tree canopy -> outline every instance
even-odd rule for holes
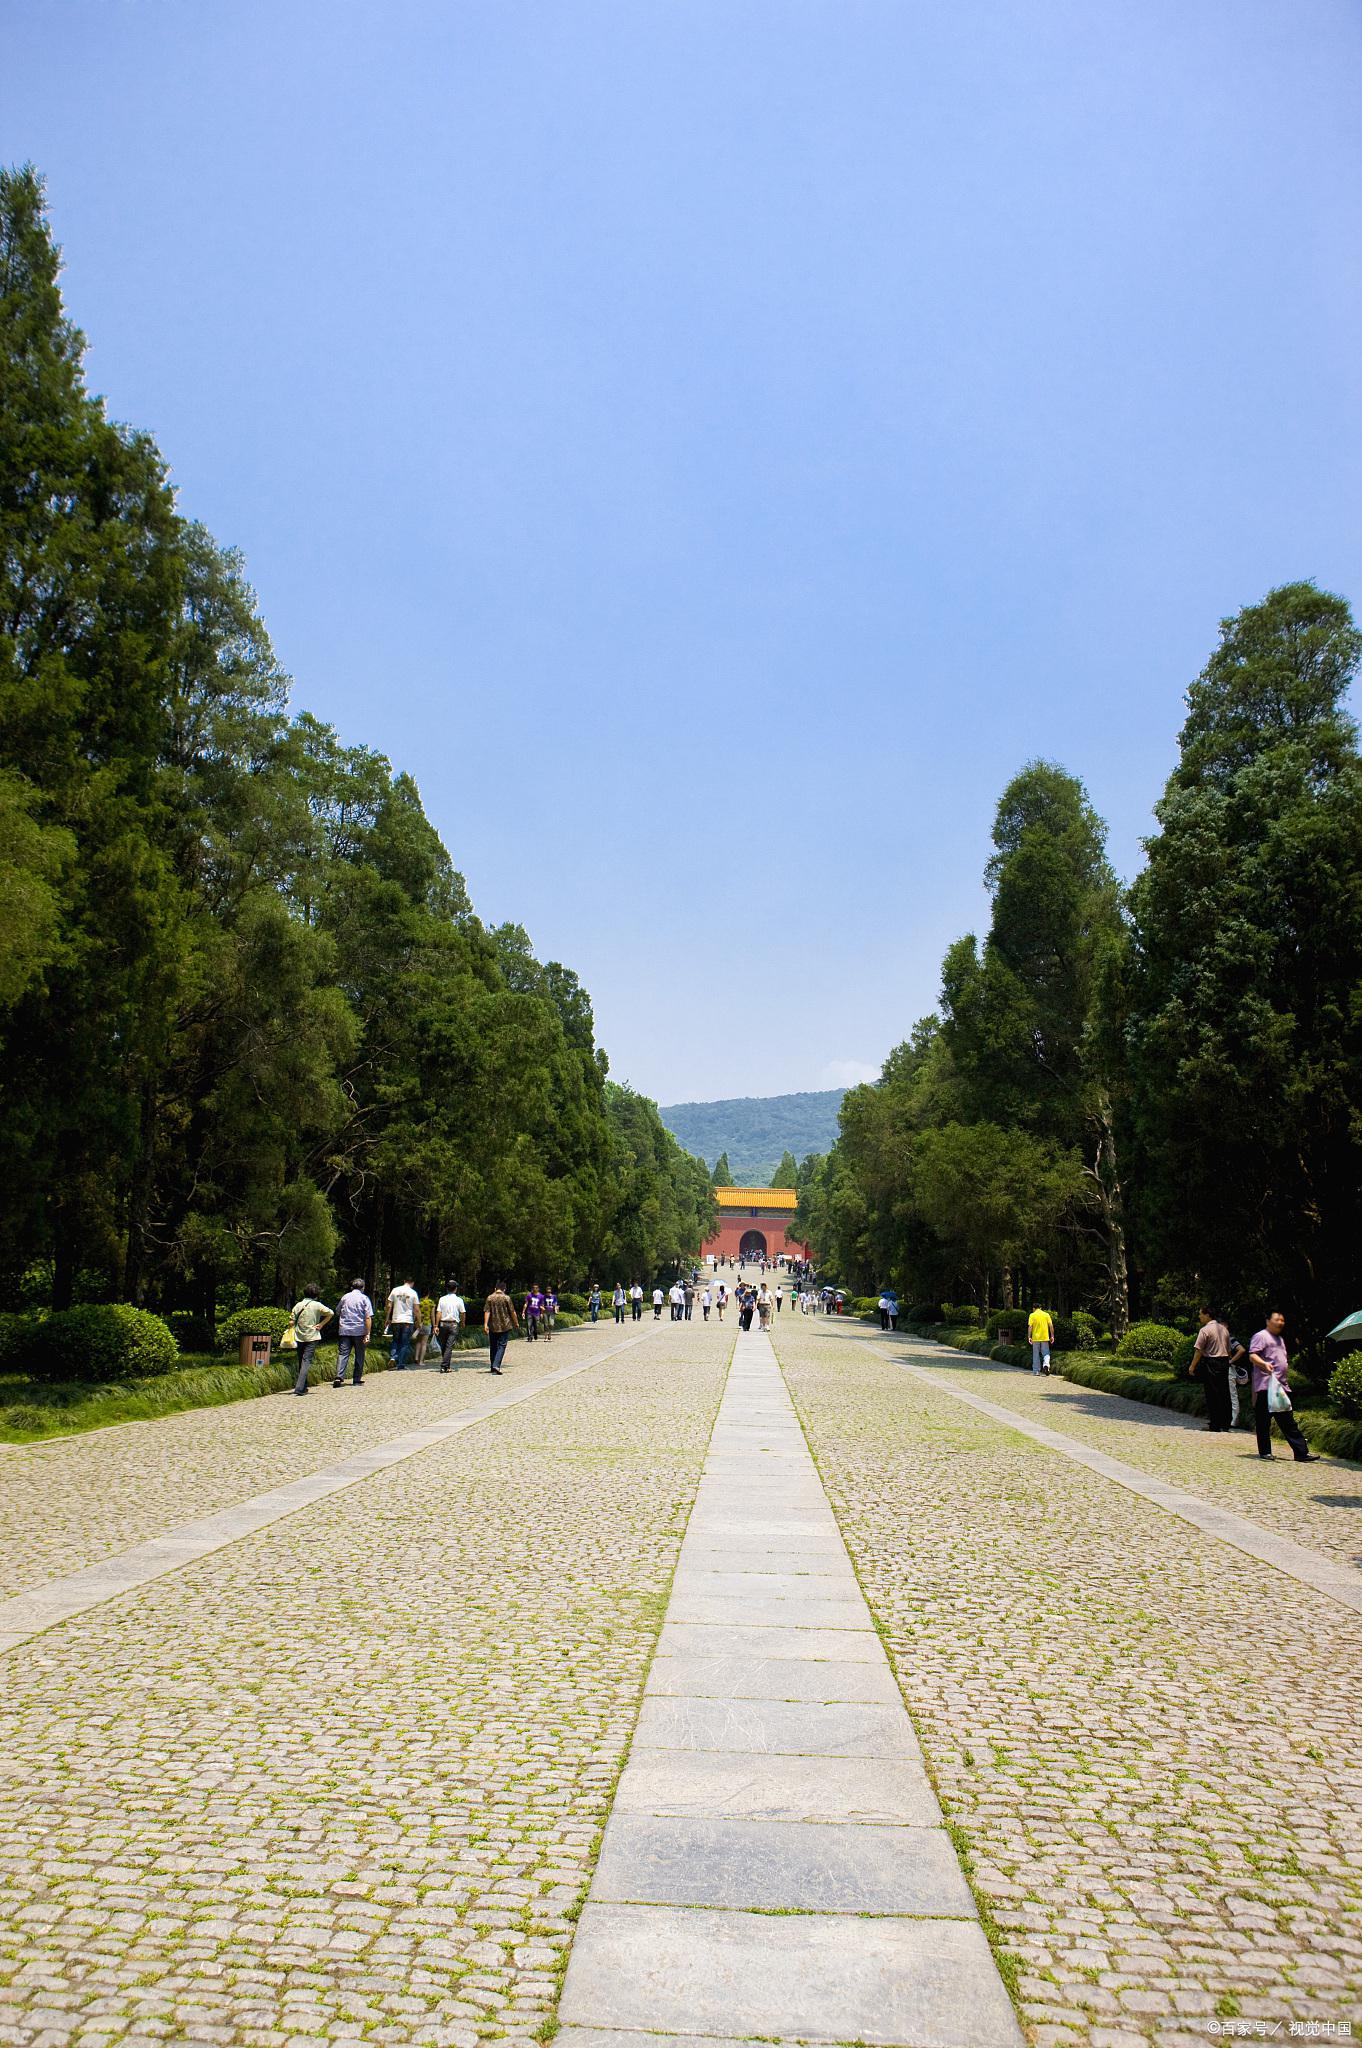
[[[0,1205],[11,1288],[38,1273],[59,1307],[78,1294],[212,1312],[228,1291],[267,1301],[328,1275],[456,1272],[470,1288],[491,1275],[579,1280],[603,1265],[642,1275],[695,1255],[710,1223],[709,1175],[664,1129],[653,1104],[609,1083],[587,993],[569,967],[539,960],[519,926],[484,927],[408,773],[289,704],[290,691],[239,557],[180,512],[161,455],[147,435],[112,424],[84,384],[84,339],[66,316],[40,179],[28,168],[0,174],[0,916],[0,1046],[9,1159]]]

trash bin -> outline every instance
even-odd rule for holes
[[[270,1363],[271,1349],[271,1338],[267,1335],[253,1335],[243,1334],[239,1341],[239,1362],[242,1367],[266,1366]]]

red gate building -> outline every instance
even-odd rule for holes
[[[719,1212],[718,1229],[703,1245],[703,1254],[721,1258],[774,1259],[782,1255],[808,1258],[808,1246],[788,1238],[787,1229],[798,1203],[795,1189],[722,1187],[714,1190]]]

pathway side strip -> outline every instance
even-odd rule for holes
[[[889,2048],[1021,2048],[1021,2035],[931,1786],[913,1729],[767,1337],[739,1334],[635,1731],[571,1954],[559,2008],[558,2048],[683,2048],[755,2038],[778,2044],[872,2040]]]
[[[1047,1426],[1031,1422],[1009,1408],[942,1381],[930,1368],[916,1365],[881,1346],[875,1346],[879,1354],[939,1391],[1120,1485],[1358,1613],[1362,1613],[1362,1574],[1335,1562],[1232,1511],[1214,1505]]]
[[[0,1654],[69,1619],[132,1590],[136,1590],[339,1491],[347,1489],[589,1369],[647,1339],[640,1334],[547,1375],[526,1387],[500,1389],[454,1418],[431,1423],[212,1514],[180,1525],[124,1552],[0,1602]]]

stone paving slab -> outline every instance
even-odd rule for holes
[[[635,1739],[638,1749],[679,1749],[763,1754],[772,1753],[895,1758],[916,1754],[916,1745],[902,1708],[852,1703],[814,1703],[743,1699],[685,1699],[648,1694],[641,1710]]]
[[[940,1808],[920,1762],[768,1754],[760,1756],[696,1752],[635,1750],[617,1791],[614,1812],[717,1818],[733,1817],[814,1823],[852,1821],[921,1828],[941,1826]]]
[[[760,1659],[805,1658],[880,1663],[882,1653],[873,1632],[825,1628],[755,1627],[688,1624],[665,1621],[659,1641],[658,1655],[668,1657],[692,1655],[749,1656]]]
[[[697,1515],[725,1514],[757,1485],[771,1504],[823,1490],[806,1448],[774,1485],[758,1443],[744,1458],[711,1446],[672,1591],[659,1647],[565,1981],[559,2016],[568,2029],[636,2029],[657,2045],[677,2034],[928,2044],[1020,2042],[1019,2032],[930,1786],[915,1737],[846,1557],[834,1575],[714,1568],[715,1550],[690,1551]],[[768,1339],[740,1339],[733,1373],[763,1379],[768,1400],[781,1385]],[[730,1391],[719,1409],[718,1441],[732,1412]],[[840,1597],[823,1597],[830,1575]],[[673,1689],[689,1677],[695,1692]]]
[[[821,2042],[894,2044],[894,2048],[1020,2048],[1020,2032],[980,1927],[968,1921],[861,1918],[810,1914],[770,1917],[738,1912],[588,1903],[582,1915],[559,2011],[564,2027],[587,2026],[608,2009],[612,2026],[664,2033],[803,2038]]]
[[[676,1624],[767,1626],[778,1629],[819,1627],[831,1629],[869,1630],[872,1626],[859,1593],[853,1598],[821,1597],[813,1592],[792,1593],[789,1597],[708,1594],[694,1590],[693,1581],[678,1587],[668,1610]]]
[[[769,1659],[717,1656],[657,1657],[649,1672],[647,1694],[710,1698],[865,1703],[898,1706],[902,1697],[884,1659],[869,1663],[822,1659]]]
[[[593,1900],[878,1915],[975,1917],[973,1900],[947,1836],[940,1828],[852,1822],[807,1823],[747,1817],[702,1818],[612,1813],[592,1887]]]

